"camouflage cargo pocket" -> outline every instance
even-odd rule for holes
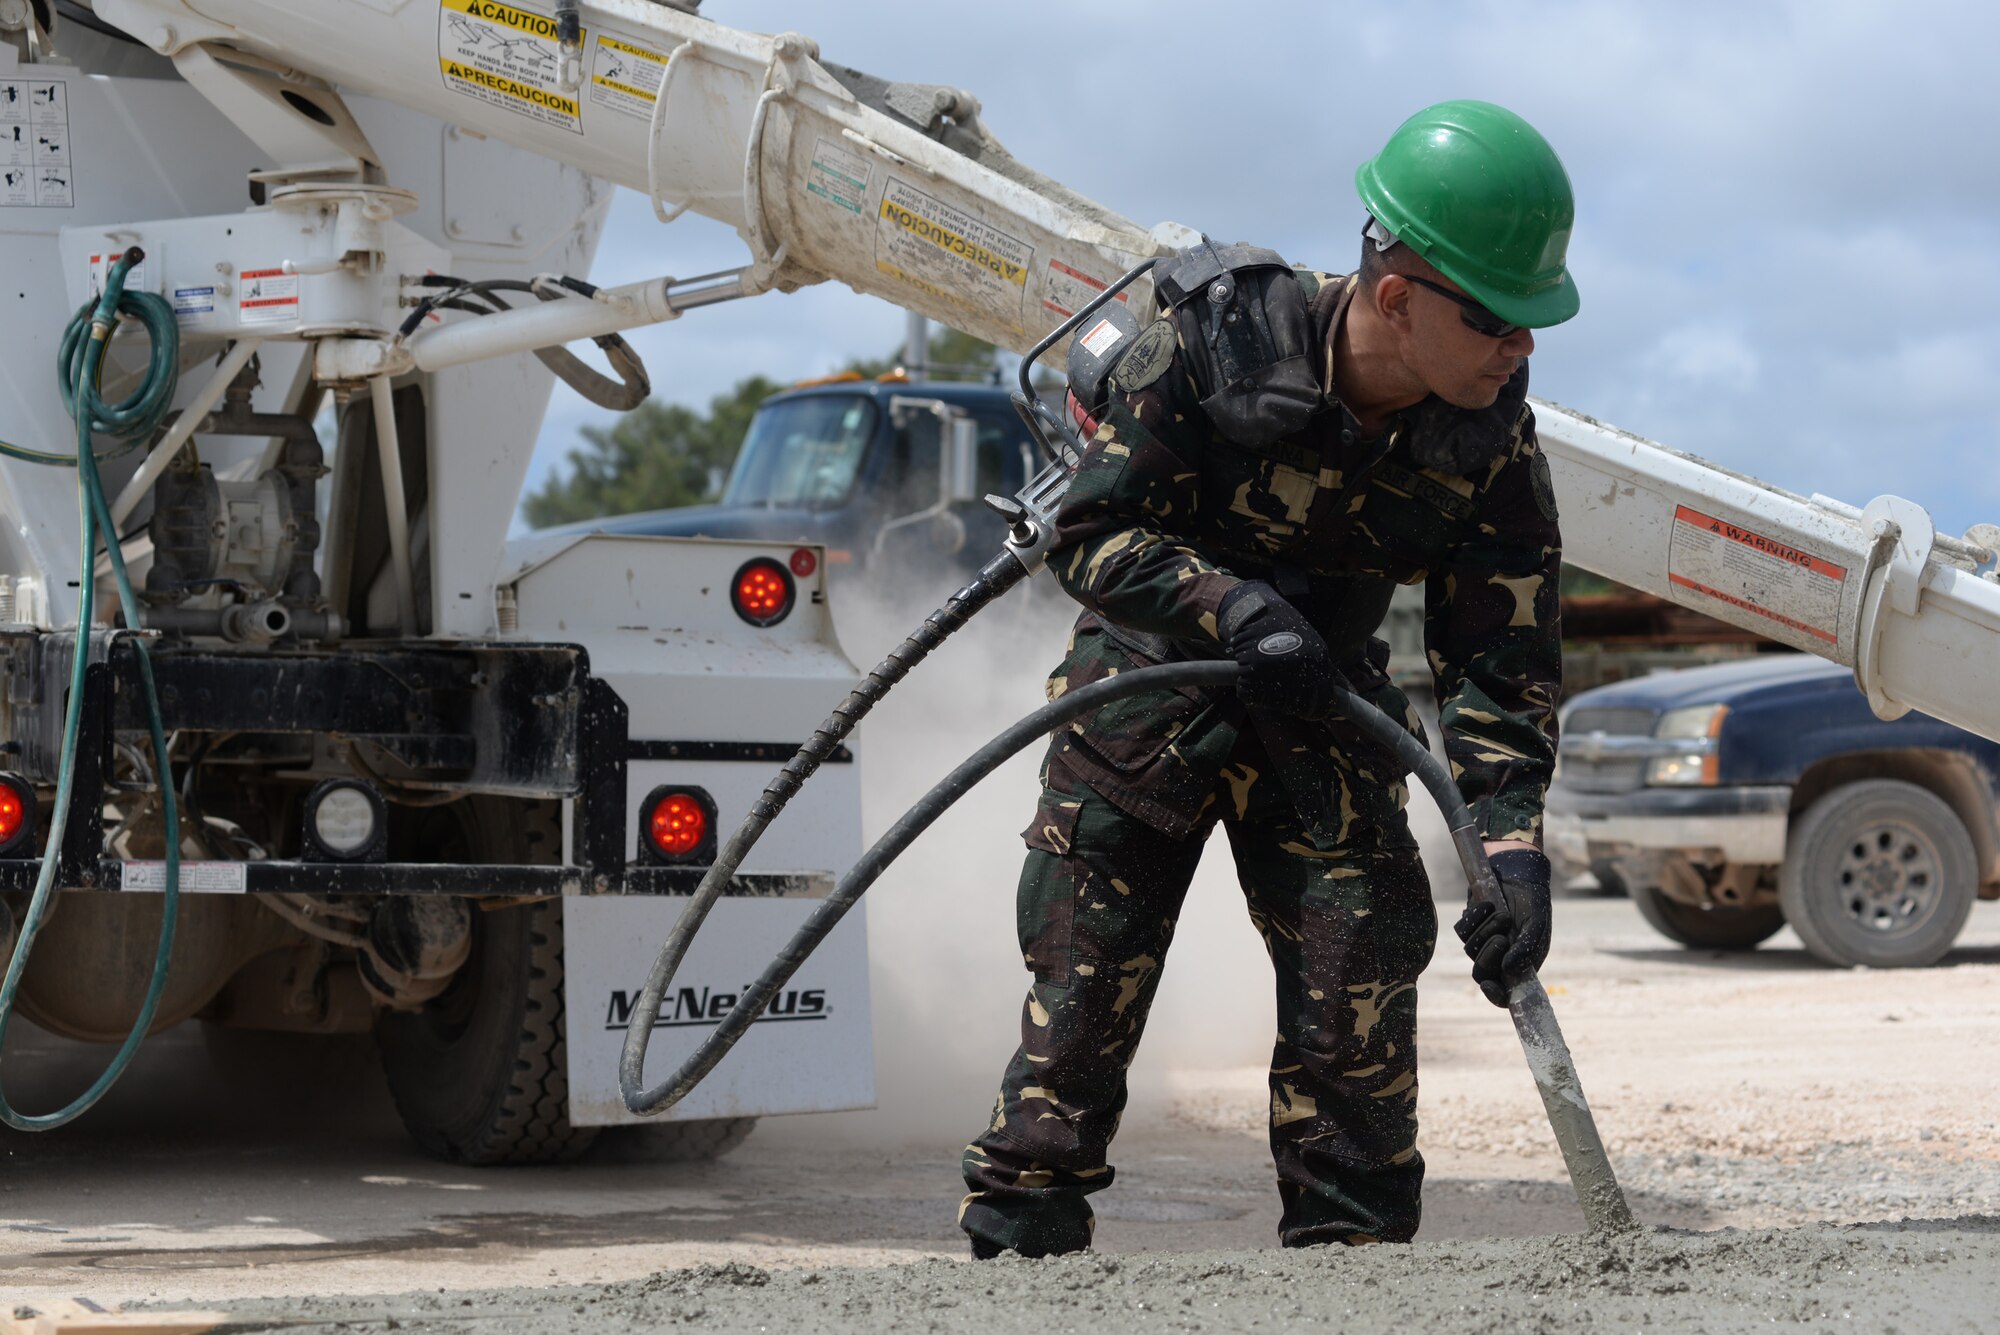
[[[1115,772],[1133,775],[1151,766],[1211,704],[1196,691],[1168,689],[1111,701],[1069,725],[1069,739]],[[1074,634],[1072,650],[1056,678],[1051,678],[1051,698],[1137,668],[1154,665],[1154,661],[1130,651],[1109,638],[1100,627],[1080,625]]]
[[[1022,834],[1029,851],[1017,890],[1017,932],[1025,963],[1039,981],[1060,985],[1068,983],[1071,972],[1072,937],[1080,864],[1071,855],[1076,823],[1081,809],[1081,803],[1044,788],[1033,822]]]

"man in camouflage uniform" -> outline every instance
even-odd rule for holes
[[[1457,102],[1419,112],[1356,177],[1372,217],[1358,274],[1297,273],[1309,320],[1311,401],[1297,430],[1255,444],[1225,434],[1206,405],[1195,322],[1170,315],[1140,335],[1110,375],[1110,398],[1059,514],[1049,566],[1083,607],[1049,696],[1159,660],[1234,657],[1244,668],[1238,691],[1172,690],[1111,703],[1053,738],[1019,888],[1018,931],[1033,983],[990,1127],[965,1151],[962,1223],[977,1256],[1059,1253],[1088,1247],[1093,1220],[1086,1196],[1113,1181],[1106,1154],[1126,1098],[1126,1078],[1203,843],[1218,822],[1226,828],[1248,906],[1276,969],[1278,1034],[1270,1070],[1271,1128],[1286,1245],[1410,1239],[1417,1229],[1423,1164],[1416,1146],[1416,981],[1436,943],[1430,887],[1403,814],[1408,789],[1391,759],[1331,712],[1324,684],[1343,674],[1363,697],[1422,735],[1416,713],[1383,671],[1387,647],[1372,638],[1395,584],[1424,584],[1427,646],[1452,770],[1500,871],[1508,906],[1470,909],[1460,928],[1485,995],[1504,1006],[1505,978],[1542,962],[1548,939],[1548,864],[1538,849],[1544,791],[1553,767],[1560,672],[1558,516],[1526,397],[1530,329],[1570,318],[1578,302],[1563,261],[1573,211],[1567,178],[1549,146],[1521,119],[1491,104]]]

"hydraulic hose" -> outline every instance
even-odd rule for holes
[[[879,662],[773,779],[716,858],[667,938],[640,998],[621,1053],[620,1084],[624,1103],[636,1115],[654,1115],[676,1104],[735,1042],[741,1031],[726,1023],[680,1071],[650,1091],[644,1087],[644,1057],[662,1000],[695,934],[755,843],[811,775],[887,693],[969,619],[1024,578],[1029,570],[1011,550],[1004,550],[986,563],[971,583],[957,591],[914,632]],[[715,1051],[695,1070],[696,1062],[713,1047]],[[717,1047],[717,1040],[725,1030],[731,1036]],[[772,990],[791,975],[788,969]]]
[[[661,1112],[689,1093],[730,1050],[837,923],[896,858],[966,792],[1012,756],[1070,722],[1113,701],[1136,694],[1178,687],[1227,685],[1239,672],[1234,662],[1194,662],[1144,667],[1071,691],[1025,717],[971,755],[915,804],[870,848],[801,927],[739,1003],[669,1079],[635,1104],[628,1086],[627,1105],[635,1112]],[[640,1060],[671,972],[670,968],[656,995],[650,990],[640,998],[626,1042],[625,1056],[632,1057],[636,1040]]]
[[[171,307],[156,294],[124,292],[127,274],[144,256],[135,246],[112,264],[99,300],[80,309],[63,337],[59,361],[64,402],[77,424],[77,453],[70,457],[6,446],[0,451],[29,461],[77,467],[82,531],[79,606],[55,798],[39,874],[0,987],[0,1047],[4,1041],[31,951],[45,917],[62,865],[62,850],[72,794],[94,607],[96,545],[103,536],[126,624],[142,624],[98,469],[92,434],[100,432],[131,446],[155,433],[174,396],[178,364],[178,328]],[[90,1087],[67,1106],[48,1114],[24,1114],[14,1109],[0,1092],[0,1122],[22,1131],[44,1131],[63,1126],[93,1106],[122,1075],[149,1030],[165,987],[178,915],[179,821],[171,767],[150,659],[144,640],[133,638],[164,811],[166,876],[162,920],[151,982],[131,1030],[105,1070]],[[148,369],[135,393],[116,405],[104,403],[99,390],[106,346],[121,315],[140,321],[152,341]]]

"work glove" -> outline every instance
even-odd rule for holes
[[[1504,906],[1483,900],[1468,907],[1454,927],[1472,963],[1472,975],[1484,996],[1495,1006],[1506,1007],[1509,987],[1530,970],[1538,970],[1547,957],[1552,936],[1551,864],[1540,850],[1524,847],[1494,854],[1489,858],[1499,883]]]
[[[1249,704],[1308,719],[1324,719],[1335,713],[1334,689],[1347,683],[1331,662],[1325,641],[1302,614],[1268,583],[1246,580],[1225,593],[1219,605],[1218,627],[1232,657],[1242,670],[1237,682],[1238,693]]]

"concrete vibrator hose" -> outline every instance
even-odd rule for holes
[[[757,838],[803,781],[885,692],[969,616],[1021,578],[1023,568],[1004,553],[871,673],[775,779],[709,872],[670,937],[638,1003],[621,1057],[621,1088],[627,1106],[634,1114],[653,1115],[678,1103],[723,1058],[836,924],[891,863],[950,806],[1006,760],[1054,731],[1114,700],[1161,689],[1232,684],[1240,671],[1234,662],[1188,662],[1145,667],[1074,690],[1022,719],[962,762],[877,840],[793,937],[731,1013],[666,1081],[650,1091],[642,1086],[645,1054],[661,1002],[702,918]],[[1509,1009],[1587,1222],[1592,1231],[1617,1232],[1637,1227],[1603,1146],[1546,992],[1532,970],[1509,986]],[[1421,781],[1443,811],[1472,895],[1498,904],[1500,889],[1473,820],[1447,770],[1405,729],[1344,686],[1335,688],[1336,709]]]

